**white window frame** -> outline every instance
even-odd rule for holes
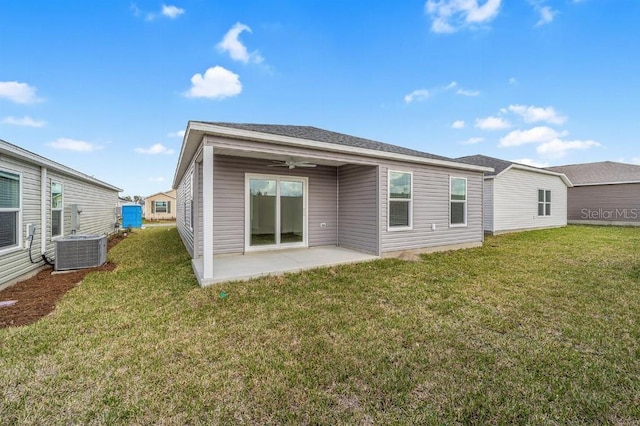
[[[449,227],[467,227],[468,219],[468,191],[468,179],[464,177],[450,176],[449,181]],[[452,184],[454,179],[460,179],[465,181],[465,200],[452,200]],[[458,223],[454,224],[451,222],[452,218],[452,212],[451,205],[452,203],[463,204],[463,211],[464,223]]]
[[[553,192],[549,189],[538,188],[537,195],[537,216],[542,218],[543,217],[552,217],[552,202],[550,201],[552,193]],[[543,213],[541,216],[539,213],[540,205],[544,206],[543,207]],[[539,196],[540,198],[540,191],[543,191],[543,201],[540,201]],[[546,206],[549,206],[549,214],[546,214]],[[547,191],[549,194],[549,200],[547,200]]]
[[[413,230],[413,209],[414,187],[414,183],[413,172],[400,170],[389,170],[387,172],[387,231],[392,232]],[[390,188],[391,184],[391,173],[397,173],[408,174],[410,177],[410,197],[407,199],[391,198],[391,192]],[[392,201],[395,202],[404,202],[408,203],[408,226],[392,226],[390,223],[391,213],[390,215],[391,208],[390,206]]]
[[[17,175],[19,180],[19,196],[18,201],[19,205],[18,208],[0,208],[0,212],[17,212],[17,241],[16,245],[9,246],[0,248],[0,254],[4,254],[22,249],[22,238],[23,236],[22,231],[23,209],[22,211],[23,202],[22,198],[23,194],[23,176],[21,172],[16,171],[4,168],[3,167],[0,171],[10,174]]]
[[[50,221],[50,225],[51,239],[53,240],[64,236],[64,184],[60,182],[54,181],[52,180],[50,183],[50,214],[51,212]],[[53,184],[60,185],[61,189],[62,199],[62,203],[61,207],[57,208],[53,207]],[[60,211],[60,234],[56,235],[53,235],[53,211]]]
[[[245,185],[244,190],[245,194],[245,252],[251,252],[275,250],[280,250],[290,248],[308,248],[308,206],[309,178],[305,176],[260,174],[245,173]],[[276,222],[276,244],[260,246],[251,246],[251,222],[250,193],[249,188],[251,179],[255,179],[276,180],[276,210],[275,214]],[[281,218],[280,205],[280,184],[281,180],[302,182],[303,186],[303,241],[299,243],[280,243]]]
[[[190,231],[193,231],[194,228],[193,224],[194,218],[194,211],[193,213],[194,205],[194,199],[193,201],[194,189],[193,187],[194,183],[194,170],[192,170],[190,174],[190,179],[189,198],[185,202],[185,221]],[[189,215],[187,215],[187,207],[188,205]],[[195,169],[195,164],[194,167]]]

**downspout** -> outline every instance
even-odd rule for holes
[[[47,173],[47,167],[41,167],[41,255],[44,256],[46,255],[46,234],[47,212],[47,195],[46,191]]]

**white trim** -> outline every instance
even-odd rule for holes
[[[462,228],[468,226],[468,192],[469,194],[468,185],[468,179],[465,177],[451,176],[450,174],[449,179],[449,204],[448,202],[449,210],[449,228]],[[461,179],[465,181],[465,201],[457,200],[452,200],[452,179]],[[464,205],[463,213],[464,219],[464,223],[456,224],[451,223],[452,214],[451,207],[451,203],[456,203]]]
[[[209,146],[203,146],[202,175],[203,186],[202,203],[203,211],[202,236],[203,250],[202,254],[203,258],[203,279],[212,279],[214,268],[213,246],[214,240],[214,190],[213,186],[214,178],[214,157],[213,148]]]
[[[550,170],[542,169],[530,166],[523,165],[515,163],[510,165],[501,172],[493,176],[497,177],[501,175],[513,168],[526,171],[548,175],[556,176],[561,178],[567,187],[571,187],[575,185],[571,181],[564,173],[551,171]]]
[[[40,224],[41,228],[41,251],[40,249],[42,255],[46,254],[47,242],[46,224],[47,220],[47,168],[41,165],[41,203],[40,207],[41,211],[41,220]]]
[[[52,180],[50,182],[49,192],[50,196],[49,210],[51,214],[51,230],[50,228],[51,236],[51,240],[53,241],[60,238],[64,236],[64,184],[60,182]],[[62,202],[62,207],[54,209],[52,205],[53,201],[53,196],[52,192],[54,183],[61,186]],[[53,236],[53,211],[60,211],[60,234]]]
[[[408,231],[413,230],[413,221],[414,191],[413,187],[414,181],[412,171],[395,170],[387,169],[387,231],[391,232]],[[393,199],[394,202],[405,202],[409,204],[408,218],[409,224],[408,226],[390,226],[390,204],[392,200],[390,196],[390,184],[391,186],[390,177],[391,173],[398,173],[409,174],[410,178],[410,199]]]
[[[63,165],[26,150],[0,139],[0,153],[5,153],[10,156],[24,161],[30,164],[35,164],[43,167],[47,167],[51,169],[78,179],[83,181],[92,183],[118,192],[123,190],[119,188]]]
[[[537,205],[536,208],[537,218],[547,218],[552,217],[553,213],[552,206],[552,202],[547,200],[547,191],[551,195],[552,191],[551,189],[539,188],[536,194]],[[539,199],[539,192],[543,190],[544,196],[544,201],[541,202]],[[539,213],[539,209],[541,203],[545,214],[541,215]],[[549,205],[550,214],[546,215],[546,206]]]
[[[353,154],[365,157],[395,160],[412,163],[432,165],[457,169],[484,172],[493,172],[494,168],[461,163],[453,160],[449,161],[389,152],[372,149],[355,147],[333,143],[322,142],[311,140],[227,127],[189,120],[183,141],[172,186],[177,187],[180,179],[184,174],[188,165],[184,165],[183,162],[190,162],[204,136],[208,134],[231,138],[270,143],[287,146],[294,146],[337,153]]]
[[[612,185],[633,184],[639,184],[640,182],[640,181],[620,181],[618,182],[607,182],[591,183],[577,184],[573,184],[574,187],[585,186],[591,186]]]
[[[18,217],[16,226],[17,228],[16,245],[9,246],[4,248],[0,248],[0,254],[5,254],[22,249],[23,247],[23,232],[22,228],[23,224],[23,176],[22,172],[17,171],[7,168],[0,168],[1,171],[18,176],[19,190],[18,208],[0,208],[0,211],[5,212],[18,212],[17,218]]]
[[[245,252],[250,252],[276,250],[294,248],[308,248],[308,177],[300,176],[280,175],[245,173],[244,191],[245,199],[245,231],[244,248]],[[276,182],[275,244],[259,246],[251,246],[251,220],[250,197],[250,179],[256,179],[275,180]],[[281,243],[280,238],[281,221],[280,214],[280,181],[288,181],[299,182],[303,184],[303,241],[299,243]]]

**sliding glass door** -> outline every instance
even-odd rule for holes
[[[286,176],[256,175],[246,174],[246,180],[246,250],[253,250],[292,247],[303,247],[307,245],[306,232],[307,227],[306,208],[306,196],[307,178]]]

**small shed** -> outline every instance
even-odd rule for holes
[[[122,227],[125,228],[131,227],[132,228],[142,228],[142,206],[137,204],[126,204],[122,206]]]

